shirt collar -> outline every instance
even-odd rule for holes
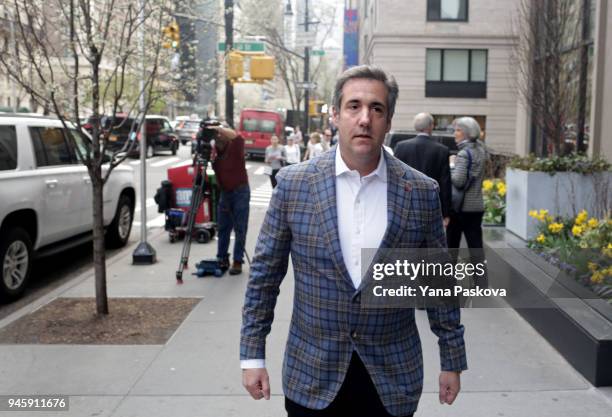
[[[362,179],[371,177],[376,176],[383,182],[387,183],[387,166],[386,161],[384,155],[384,151],[381,146],[380,156],[378,164],[376,169]],[[335,172],[337,177],[348,172],[354,171],[355,170],[350,170],[344,161],[341,156],[340,146],[338,145],[336,149],[335,162]]]

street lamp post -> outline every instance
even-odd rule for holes
[[[141,55],[141,78],[139,83],[140,93],[140,105],[141,123],[139,127],[140,131],[140,187],[141,235],[141,240],[133,253],[133,264],[138,265],[146,265],[156,263],[156,251],[147,241],[147,225],[146,202],[146,164],[147,140],[145,122],[145,114],[146,110],[145,99],[145,80],[146,76],[145,69],[144,15],[144,6],[145,0],[140,0],[140,10],[139,15],[141,26],[139,33],[139,44]]]

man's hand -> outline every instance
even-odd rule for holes
[[[270,397],[270,392],[269,377],[266,368],[254,368],[252,369],[243,369],[242,381],[243,385],[255,401],[264,398],[269,401]]]
[[[441,404],[452,404],[456,398],[460,390],[460,372],[442,371],[439,378],[439,400]]]
[[[447,228],[450,222],[450,217],[444,217],[443,220],[443,225],[446,229]]]
[[[215,145],[218,149],[223,150],[228,142],[236,138],[238,135],[235,130],[228,127],[218,126],[211,126],[210,129],[216,130],[217,134],[215,140]]]

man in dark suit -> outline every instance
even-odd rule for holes
[[[439,143],[431,138],[434,122],[432,115],[428,113],[418,113],[414,120],[414,127],[418,134],[415,138],[398,143],[394,150],[395,157],[412,167],[438,182],[440,189],[441,206],[444,219],[444,226],[447,227],[450,218],[451,198],[451,181],[449,165],[449,152],[447,147]]]
[[[361,303],[371,279],[361,272],[361,248],[372,248],[379,251],[389,248],[413,251],[417,248],[442,248],[446,246],[437,183],[381,150],[384,137],[390,128],[398,91],[396,80],[377,67],[359,66],[348,70],[338,79],[334,92],[334,120],[340,132],[338,145],[314,158],[282,169],[259,235],[245,297],[240,353],[244,387],[254,399],[270,398],[270,383],[265,363],[266,337],[271,329],[276,301],[291,255],[295,284],[292,316],[283,365],[283,388],[288,417],[409,417],[416,411],[423,387],[423,365],[420,341],[413,308],[363,308]],[[460,373],[467,368],[466,356],[459,307],[427,308],[431,330],[438,336],[440,351],[439,401],[452,404],[460,389]]]

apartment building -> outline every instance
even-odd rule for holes
[[[511,62],[517,39],[512,34],[512,23],[520,0],[491,1],[487,0],[411,0],[403,2],[392,0],[361,0],[347,2],[347,8],[357,8],[359,21],[359,62],[376,64],[394,75],[401,88],[392,129],[412,129],[413,115],[426,110],[434,115],[437,129],[447,129],[455,117],[465,115],[477,118],[484,132],[487,145],[498,152],[516,152],[517,91],[516,82],[516,68]]]

